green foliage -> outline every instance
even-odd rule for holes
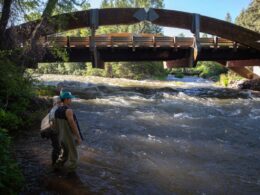
[[[22,68],[16,67],[12,61],[9,58],[1,56],[3,57],[0,57],[0,86],[1,84],[0,91],[0,105],[4,110],[9,111],[17,115],[20,115],[25,111],[30,99],[33,95],[32,85],[33,81],[33,80],[30,75],[26,74],[24,74],[24,70]]]
[[[92,68],[92,64],[88,64],[87,69],[86,75],[89,76],[98,76],[107,77],[126,78],[139,80],[141,79],[152,78],[156,77],[159,78],[164,77],[168,74],[166,70],[165,71],[161,62],[121,62],[119,63],[106,63],[105,69]]]
[[[234,82],[237,81],[245,79],[244,78],[231,70],[229,70],[227,75],[229,79],[230,82]]]
[[[54,96],[56,93],[56,87],[52,86],[41,85],[37,85],[34,87],[34,91],[37,96],[47,96],[51,97],[49,96]]]
[[[20,125],[22,123],[21,118],[20,118],[16,115],[10,112],[6,111],[4,111],[4,110],[0,108],[0,127],[7,129],[17,129],[18,125]]]
[[[260,33],[260,1],[258,0],[252,0],[250,4],[247,9],[243,10],[242,11],[238,17],[236,18],[235,22],[236,24],[252,30]]]
[[[64,62],[66,63],[42,63],[38,64],[38,69],[36,69],[36,72],[42,74],[61,74],[78,75],[85,75],[85,70],[86,66],[85,63],[70,63]]]
[[[181,72],[176,72],[174,76],[177,78],[183,78],[184,76],[185,75]]]
[[[183,68],[172,68],[169,73],[170,74],[174,74],[174,75],[179,73],[180,71],[183,75],[190,76],[199,76],[201,72],[202,71],[200,71],[195,68],[192,68],[187,67]]]
[[[112,73],[113,77],[124,78],[137,79],[137,80],[149,78],[154,77],[159,77],[164,76],[167,74],[163,67],[162,63],[160,62],[124,62],[120,63],[116,63],[112,65]]]
[[[90,62],[87,66],[87,67],[86,75],[89,76],[97,76],[104,77],[105,75],[105,71],[104,69],[94,68],[93,68],[91,63]]]
[[[219,81],[222,86],[227,87],[229,83],[229,79],[227,75],[228,74],[221,74],[220,77],[220,81]]]
[[[52,54],[58,58],[60,58],[62,61],[67,62],[69,60],[68,55],[66,49],[55,47],[53,47],[50,51]]]
[[[227,69],[221,65],[217,63],[208,61],[204,61],[206,62],[198,62],[198,64],[196,68],[196,70],[201,72],[199,76],[203,78],[209,78],[213,76],[219,75],[223,73],[226,73],[227,71]]]
[[[100,27],[97,32],[100,34],[115,33],[121,32],[138,33],[151,33],[158,34],[162,33],[162,28],[149,22],[145,21],[144,21],[134,25],[120,25],[105,27]],[[164,7],[163,0],[152,0],[154,1],[146,0],[112,0],[114,1],[103,0],[101,4],[101,8],[133,8],[137,7],[152,8],[162,8]]]
[[[7,131],[1,128],[0,129],[0,175],[1,173],[0,182],[0,194],[18,194],[21,190],[24,184],[24,178],[16,162],[15,161],[12,157],[11,150],[10,148],[11,140],[7,133]]]

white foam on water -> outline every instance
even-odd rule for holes
[[[154,142],[162,143],[162,141],[158,138],[155,137],[157,136],[153,136],[149,134],[148,135],[148,140]]]
[[[260,119],[260,116],[255,116],[251,114],[249,114],[249,116],[250,118],[255,120]]]
[[[236,116],[240,114],[241,114],[241,109],[236,109],[236,110],[228,114],[228,116]]]
[[[198,118],[190,116],[188,113],[176,113],[178,114],[174,114],[174,118],[181,119],[198,119]]]
[[[211,119],[216,118],[216,116],[212,115],[208,115],[208,117],[206,118]]]
[[[258,109],[252,108],[251,113],[255,114],[259,114],[260,116],[260,109]]]

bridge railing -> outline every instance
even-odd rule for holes
[[[104,47],[131,47],[133,48],[142,47],[152,48],[150,47],[158,48],[169,47],[182,48],[186,48],[193,47],[195,41],[196,41],[194,37],[172,37],[156,35],[137,35],[121,36],[99,35],[94,37],[93,43],[95,47],[101,48]],[[41,42],[48,47],[91,47],[91,37],[56,37],[50,36],[48,37],[42,38]],[[198,41],[201,47],[208,48],[220,48],[226,47],[231,48],[244,47],[241,45],[236,43],[229,40],[217,37],[212,38],[200,38]]]

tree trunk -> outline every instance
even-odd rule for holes
[[[48,1],[42,15],[40,23],[36,26],[32,34],[31,39],[32,49],[36,43],[35,43],[38,38],[39,38],[39,34],[38,32],[40,31],[42,24],[44,24],[46,20],[50,17],[51,17],[51,16],[56,5],[58,1],[59,0],[48,0]]]
[[[6,41],[5,36],[5,32],[10,16],[11,9],[11,5],[13,0],[4,0],[2,10],[2,15],[0,21],[0,48],[2,49],[5,45]]]

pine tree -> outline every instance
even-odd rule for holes
[[[225,21],[232,23],[232,18],[230,13],[228,11],[225,18]]]
[[[235,22],[236,24],[252,30],[260,33],[260,0],[252,0],[247,9],[243,9],[239,16],[236,18]]]

